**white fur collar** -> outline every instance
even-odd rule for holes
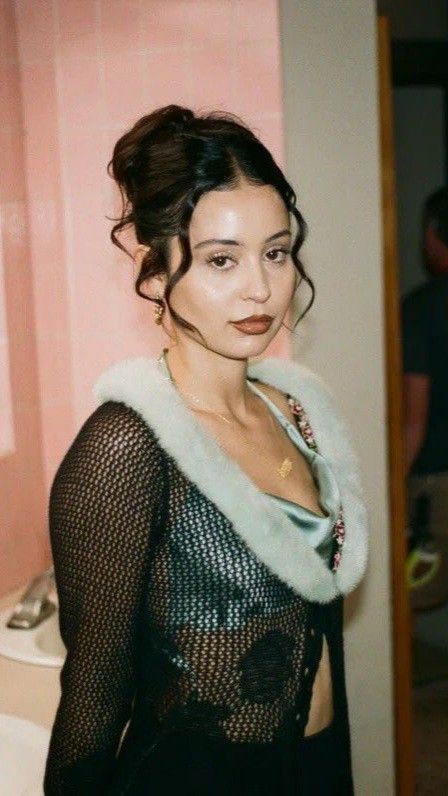
[[[365,572],[368,554],[368,516],[360,476],[359,460],[353,446],[345,420],[338,414],[332,401],[331,392],[323,379],[303,364],[274,357],[248,363],[248,374],[297,398],[307,413],[319,450],[332,467],[339,486],[345,522],[345,537],[340,564],[336,572],[332,572],[321,559],[318,553],[298,533],[293,521],[251,481],[237,463],[229,458],[188,407],[171,381],[167,380],[156,358],[136,357],[115,362],[100,375],[93,387],[93,393],[99,403],[111,400],[122,402],[136,410],[154,431],[161,445],[175,460],[181,470],[231,521],[235,530],[261,561],[293,589],[309,600],[324,603],[353,590]]]

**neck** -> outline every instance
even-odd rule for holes
[[[165,363],[176,386],[188,399],[192,407],[196,410],[204,409],[230,416],[244,424],[253,413],[254,399],[253,393],[247,386],[247,359],[233,359],[198,345],[193,349],[176,345],[164,350]],[[194,396],[198,402],[190,400],[189,396]]]

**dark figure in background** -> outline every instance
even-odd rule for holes
[[[410,546],[408,564],[408,577],[411,588],[411,606],[415,610],[437,607],[448,601],[448,189],[441,188],[429,196],[424,204],[422,231],[423,264],[430,278],[410,292],[402,301],[402,319],[404,411],[408,512],[410,531]]]

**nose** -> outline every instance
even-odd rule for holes
[[[244,297],[248,299],[252,299],[258,302],[263,302],[270,298],[271,290],[269,280],[264,267],[257,257],[252,260],[248,259],[244,271],[245,275],[244,292]]]

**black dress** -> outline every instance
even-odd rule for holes
[[[329,614],[315,606],[313,623],[315,627],[325,632],[330,641],[330,653],[335,679],[333,683],[335,698],[335,717],[329,726],[308,736],[299,737],[292,721],[278,737],[276,743],[232,743],[214,736],[189,730],[171,732],[155,744],[140,767],[138,775],[132,782],[116,783],[116,793],[137,796],[178,796],[268,796],[354,796],[354,787],[352,777],[350,743],[347,723],[338,719],[347,709],[340,673],[341,660],[335,661],[335,647],[332,641],[342,612],[342,601],[338,601],[338,607],[333,614],[332,624],[325,621]],[[291,754],[295,756],[297,763],[295,768],[290,765]],[[126,741],[122,751],[122,766],[125,761]],[[131,748],[134,742],[130,735],[127,742]]]
[[[294,796],[317,793],[315,777],[325,773],[331,796],[353,796],[349,723],[345,684],[343,632],[343,597],[360,581],[366,566],[366,516],[359,475],[345,431],[322,386],[303,367],[273,359],[254,365],[262,380],[301,398],[318,436],[320,449],[334,467],[345,506],[345,538],[350,542],[341,554],[340,521],[334,533],[331,571],[297,534],[297,528],[221,453],[218,444],[204,433],[161,376],[157,363],[141,358],[119,363],[104,378],[100,405],[85,421],[58,468],[50,493],[49,526],[59,603],[60,632],[68,653],[60,674],[61,696],[51,734],[44,781],[44,796],[194,796],[218,794],[234,796]],[[321,736],[304,738],[315,677],[321,657],[324,633],[327,638],[333,686],[334,728]],[[308,445],[313,443],[301,412],[296,422]]]

